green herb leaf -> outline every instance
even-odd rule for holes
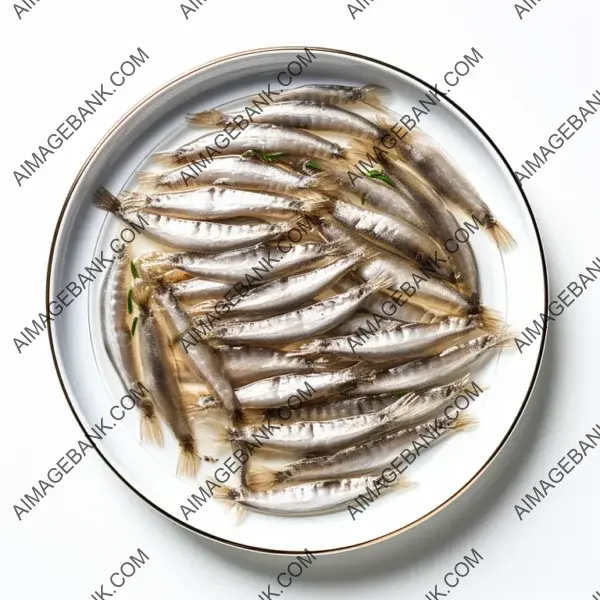
[[[374,170],[370,170],[367,174],[367,176],[373,179],[376,179],[384,182],[391,186],[393,185],[392,182],[388,176],[382,171]]]
[[[318,171],[322,171],[322,169],[319,164],[314,161],[310,160],[305,163],[305,166],[314,170]]]
[[[134,278],[139,278],[139,274],[137,270],[137,268],[134,261],[131,261],[131,271]]]
[[[135,333],[137,326],[138,321],[138,317],[137,316],[133,319],[131,331],[131,336],[133,337]]]
[[[127,306],[128,314],[132,314],[133,310],[133,301],[132,297],[133,291],[131,288],[128,293],[127,300]]]
[[[273,162],[277,159],[284,155],[284,153],[282,152],[267,154],[261,152],[261,157],[264,161],[269,162]]]

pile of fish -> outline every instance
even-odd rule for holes
[[[188,116],[189,123],[212,130],[173,150],[153,155],[155,170],[137,174],[137,189],[115,195],[100,187],[93,202],[129,223],[147,222],[143,233],[155,248],[133,257],[128,245],[114,260],[103,284],[102,317],[105,348],[126,389],[141,383],[149,393],[139,400],[141,440],[162,445],[165,425],[180,445],[177,475],[193,477],[223,443],[233,450],[261,438],[261,449],[245,464],[239,484],[214,494],[238,507],[279,515],[310,515],[339,510],[376,481],[381,471],[405,445],[435,423],[448,433],[464,428],[469,418],[449,420],[442,411],[471,383],[470,372],[475,362],[510,343],[513,337],[503,320],[482,303],[477,261],[468,240],[452,255],[443,246],[459,227],[455,213],[476,217],[500,249],[515,244],[466,177],[434,140],[418,128],[397,141],[393,151],[378,154],[379,166],[351,184],[346,173],[391,132],[390,112],[383,104],[385,89],[375,86],[307,85],[282,93],[215,157],[206,162],[205,151],[218,128],[237,124],[238,114],[209,110]],[[418,292],[398,303],[398,293],[415,284],[414,274],[420,274]],[[214,433],[198,437],[198,423]],[[188,168],[202,158],[203,169]],[[189,181],[182,175],[185,169],[195,174]]]

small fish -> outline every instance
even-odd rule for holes
[[[196,221],[174,218],[164,215],[142,212],[125,212],[119,199],[102,187],[96,194],[93,202],[97,207],[115,213],[127,222],[131,224],[133,215],[143,215],[147,224],[144,229],[144,233],[149,237],[164,244],[185,250],[203,253],[232,250],[246,247],[269,240],[291,230],[301,221],[306,219],[305,215],[295,217],[287,221],[272,223],[246,224],[240,225],[207,221]]]
[[[125,192],[120,195],[120,209],[124,214],[143,211],[171,217],[194,220],[223,220],[241,217],[255,217],[263,220],[267,218],[282,219],[305,213],[318,213],[327,209],[331,201],[324,197],[300,198],[264,192],[217,187],[205,187],[177,193],[150,195],[138,192]]]
[[[446,253],[457,275],[457,283],[465,295],[470,298],[472,304],[480,304],[480,282],[476,259],[469,240],[464,241],[460,244],[456,243],[455,237],[461,226],[435,189],[408,165],[385,156],[381,158],[381,163],[396,188],[406,190],[407,187],[409,192],[427,213],[431,225],[430,234],[448,249],[447,243],[456,250]]]
[[[215,151],[220,154],[233,155],[242,154],[249,151],[258,151],[269,156],[277,154],[308,156],[320,159],[339,160],[346,158],[347,151],[344,147],[306,131],[281,127],[276,125],[251,123],[243,130],[243,134],[234,139],[226,139],[228,143],[224,149]],[[152,158],[161,164],[169,166],[182,166],[194,161],[203,161],[207,160],[208,145],[214,150],[215,132],[209,132],[174,150],[154,154]]]
[[[200,467],[200,459],[190,423],[186,415],[182,390],[176,378],[176,368],[172,349],[160,315],[160,310],[151,299],[151,287],[145,284],[139,284],[134,289],[134,299],[139,308],[139,320],[140,350],[145,382],[150,390],[156,407],[179,443],[180,453],[177,469],[177,475],[194,476]]]
[[[236,386],[243,386],[261,379],[265,379],[276,376],[331,371],[335,369],[338,363],[334,358],[318,357],[309,359],[304,357],[294,357],[286,352],[265,348],[246,346],[223,346],[218,347],[218,354],[222,360],[227,378]]]
[[[507,229],[499,223],[468,178],[433,138],[421,130],[414,129],[400,141],[398,148],[405,161],[414,166],[436,189],[439,193],[460,208],[468,215],[472,215],[482,222],[500,249],[507,250],[516,245],[515,240]]]
[[[317,480],[344,477],[354,477],[384,469],[399,456],[403,448],[409,448],[412,441],[422,438],[421,445],[431,446],[452,433],[466,430],[473,425],[474,420],[466,416],[460,416],[452,420],[446,417],[437,417],[428,422],[403,428],[393,432],[341,450],[331,455],[304,458],[275,469],[264,466],[250,468],[248,475],[248,485],[254,491],[267,491],[278,486]]]
[[[397,400],[397,395],[387,394],[373,396],[367,396],[356,398],[342,398],[333,401],[302,406],[294,410],[290,416],[293,422],[302,421],[328,421],[336,418],[351,417],[379,411],[388,406]],[[279,422],[283,420],[287,422],[289,419],[282,419],[279,413],[283,412],[281,407],[263,410],[263,421],[270,421]],[[343,396],[345,392],[342,392],[340,396]],[[283,415],[288,415],[284,411]]]
[[[380,116],[375,124],[363,116],[340,107],[316,102],[302,102],[291,101],[280,102],[263,107],[262,113],[253,117],[253,121],[257,123],[268,123],[279,126],[337,133],[372,141],[381,141],[391,130],[390,125]],[[223,126],[235,123],[235,119],[240,117],[244,118],[245,113],[226,113],[216,110],[207,110],[186,117],[189,122],[196,125],[209,126]]]
[[[263,448],[271,450],[289,452],[318,453],[329,452],[360,443],[389,431],[414,425],[430,419],[442,411],[449,401],[463,389],[465,380],[417,394],[411,393],[401,397],[391,404],[378,411],[347,417],[337,417],[330,420],[318,421],[299,421],[277,425],[269,423],[261,426],[251,425],[226,428],[224,434],[226,441],[249,441],[260,439]],[[268,434],[264,440],[265,429]]]
[[[388,287],[390,281],[388,277],[378,277],[366,283],[357,286],[346,292],[289,313],[275,316],[256,321],[237,321],[226,322],[213,328],[206,336],[210,339],[218,339],[226,342],[239,344],[278,345],[285,344],[309,338],[322,333],[337,326],[358,309],[366,298],[375,293]]]
[[[356,266],[360,261],[368,259],[371,255],[367,249],[359,248],[348,256],[324,266],[302,274],[284,277],[262,285],[250,290],[247,294],[228,305],[226,315],[246,315],[277,314],[291,310],[311,300]],[[214,301],[209,301],[191,307],[190,314],[194,316],[213,311],[218,303]]]
[[[420,229],[403,220],[395,218],[390,215],[366,209],[351,203],[338,200],[333,207],[332,216],[350,230],[371,242],[394,253],[399,254],[424,266],[434,267],[446,279],[454,280],[454,274],[447,262],[447,257],[445,253],[435,241]]]
[[[374,106],[379,106],[385,100],[391,96],[390,91],[386,88],[382,86],[372,84],[360,86],[332,85],[324,84],[309,84],[286,90],[281,90],[277,98],[277,102],[287,102],[291,101],[302,102],[311,102],[328,104],[333,105],[347,105],[356,104],[362,102]]]
[[[278,193],[299,192],[306,190],[332,191],[335,187],[326,173],[319,173],[312,175],[301,174],[281,167],[238,156],[230,157],[217,157],[201,169],[195,163],[180,168],[165,172],[138,172],[138,181],[143,188],[166,188],[176,191],[180,191],[205,185],[218,185],[258,191]]]
[[[242,423],[243,419],[240,405],[232,385],[228,379],[219,356],[208,344],[200,340],[182,354],[188,367],[198,378],[209,386],[229,415],[234,423]],[[155,283],[155,293],[154,297],[159,306],[163,309],[173,337],[177,336],[188,329],[190,325],[190,320],[188,315],[181,307],[168,287]]]
[[[446,344],[472,332],[480,326],[479,316],[470,317],[447,317],[433,323],[420,323],[400,324],[387,329],[373,330],[372,324],[367,330],[365,322],[351,334],[346,336],[317,339],[302,345],[293,352],[293,356],[331,355],[341,357],[375,360],[380,359],[413,359],[440,349]]]
[[[103,335],[103,340],[110,360],[121,380],[126,391],[142,382],[141,366],[135,353],[133,345],[133,340],[127,318],[128,310],[128,282],[130,274],[130,248],[127,244],[121,253],[117,254],[113,262],[109,265],[103,282],[101,314],[101,320]],[[137,402],[141,413],[140,430],[140,437],[142,441],[150,441],[162,447],[163,437],[152,400],[148,398],[141,397]]]
[[[308,483],[275,490],[255,492],[243,486],[235,489],[224,486],[214,490],[213,497],[236,510],[240,519],[248,509],[265,514],[290,517],[318,515],[342,510],[359,495],[375,489],[375,497],[399,489],[410,487],[409,483],[402,478],[389,483],[380,475],[367,475],[355,478],[333,479]]]
[[[312,402],[320,399],[328,395],[334,395],[344,390],[372,380],[374,375],[374,370],[361,362],[346,369],[336,371],[304,374],[299,373],[280,375],[258,380],[242,387],[236,388],[235,393],[243,409],[263,409],[282,406],[290,397],[297,397],[303,402],[306,396]],[[211,401],[200,398],[198,402],[199,406],[204,406]]]
[[[153,277],[171,269],[177,269],[194,276],[203,277],[216,281],[238,284],[241,289],[254,285],[254,279],[262,282],[271,280],[307,267],[320,260],[347,253],[347,245],[342,241],[327,244],[311,242],[294,244],[286,240],[280,240],[275,244],[262,243],[232,251],[207,254],[186,252],[180,253],[151,252],[141,256],[137,262],[143,277]]]
[[[372,382],[359,385],[354,389],[347,392],[349,397],[356,397],[366,395],[419,390],[438,384],[464,371],[477,361],[483,358],[496,349],[514,347],[514,334],[510,333],[481,336],[462,344],[453,346],[434,356],[416,360],[378,373]]]

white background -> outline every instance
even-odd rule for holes
[[[452,97],[483,127],[515,169],[600,86],[595,48],[600,6],[590,0],[544,1],[520,20],[511,2],[469,0],[414,2],[377,0],[353,21],[345,3],[334,0],[274,1],[210,0],[186,21],[177,2],[43,0],[19,21],[10,2],[0,9],[0,53],[3,67],[0,188],[3,193],[2,237],[4,241],[1,336],[3,387],[0,502],[0,565],[2,596],[16,600],[42,596],[66,600],[87,597],[140,547],[151,559],[119,592],[120,599],[255,597],[291,561],[290,557],[262,556],[223,546],[188,533],[154,512],[123,485],[97,455],[89,456],[19,523],[12,507],[82,435],[62,395],[51,359],[47,334],[18,355],[12,338],[43,308],[48,254],[56,221],[69,187],[88,154],[114,122],[147,94],[182,72],[220,56],[252,48],[283,45],[332,47],[364,54],[401,67],[433,84],[474,46],[485,58],[452,92]],[[421,526],[376,546],[333,556],[322,556],[285,592],[285,598],[421,598],[473,547],[485,558],[454,591],[452,598],[471,599],[588,598],[600,587],[599,450],[593,452],[521,523],[512,507],[600,418],[596,381],[600,286],[595,284],[551,326],[541,374],[530,404],[511,441],[488,471],[460,500]],[[541,230],[553,297],[598,255],[598,172],[600,117],[595,115],[524,187]],[[11,172],[139,46],[151,59],[20,189]]]

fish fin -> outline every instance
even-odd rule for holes
[[[375,148],[375,143],[369,140],[354,138],[350,144],[348,156],[351,157],[353,164],[352,166],[357,169],[361,177],[367,177],[365,167],[359,167],[357,163],[369,155],[379,161],[376,163],[381,165],[377,150]],[[369,164],[370,168],[375,165]],[[372,161],[369,158],[369,163]]]
[[[478,419],[472,416],[468,415],[459,415],[459,417],[450,423],[448,428],[452,431],[456,432],[468,430],[473,428],[479,423]]]
[[[350,372],[353,378],[347,385],[341,387],[342,390],[349,391],[356,388],[358,385],[370,383],[374,378],[377,371],[373,364],[366,361],[361,361],[347,368],[347,371]]]
[[[191,436],[180,442],[180,452],[176,472],[177,476],[188,477],[194,477],[197,473],[200,467],[202,458],[197,454],[195,441]]]
[[[377,257],[381,253],[377,247],[370,245],[361,245],[357,247],[355,245],[352,251],[351,251],[349,256],[356,257],[357,263],[363,262],[367,262]]]
[[[148,202],[148,197],[144,194],[137,192],[126,192],[121,195],[121,199],[120,203],[122,212],[138,212],[143,210],[147,208]]]
[[[202,126],[215,126],[224,125],[226,120],[223,112],[215,109],[210,109],[208,110],[186,115],[186,121],[191,124]]]
[[[182,151],[178,149],[170,151],[153,153],[150,157],[155,163],[161,166],[175,168],[183,166],[193,161]]]
[[[387,289],[393,287],[394,280],[392,277],[385,273],[380,272],[373,278],[362,285],[372,293],[376,293]]]
[[[321,172],[309,177],[307,188],[310,189],[317,190],[321,192],[335,194],[339,192],[338,187],[338,181],[327,172]]]
[[[492,340],[490,340],[490,345],[495,348],[509,348],[514,346],[514,341],[518,334],[517,332],[512,331],[510,327],[506,326],[504,330],[495,334],[491,334]]]
[[[497,245],[499,249],[507,251],[515,248],[517,244],[514,238],[506,228],[492,217],[490,220],[490,224],[487,229]]]
[[[156,278],[165,285],[169,286],[178,283],[189,280],[191,277],[189,274],[179,269],[171,269],[163,274]]]
[[[363,85],[360,89],[361,99],[363,103],[377,110],[390,110],[382,104],[389,101],[392,97],[392,93],[387,87],[375,84]]]
[[[201,316],[202,315],[212,311],[215,307],[219,300],[208,300],[195,304],[189,308],[188,313],[191,317]]]
[[[260,466],[248,469],[247,480],[248,486],[254,491],[267,491],[284,481],[283,472],[279,470],[264,466]]]
[[[310,363],[311,369],[316,372],[327,372],[342,369],[348,367],[348,359],[340,357],[330,356],[320,356],[316,358],[311,357],[307,358]]]
[[[312,196],[308,195],[301,199],[303,212],[306,213],[319,216],[329,214],[334,201],[331,197],[315,195]]]
[[[118,214],[120,211],[121,204],[120,200],[103,186],[100,186],[94,194],[93,203],[96,207],[106,211]]]
[[[389,484],[382,475],[378,480],[389,490],[410,489],[416,487],[417,484],[406,477],[399,477],[395,480]]]
[[[140,423],[140,438],[142,442],[148,442],[156,445],[162,447],[164,442],[163,435],[159,420],[154,412],[144,411],[141,416]]]
[[[234,512],[236,525],[239,525],[247,513],[247,509],[239,503],[239,492],[227,486],[222,486],[219,488],[214,490],[213,494],[213,498],[221,502],[226,506],[228,510],[232,510]]]
[[[132,298],[134,303],[142,310],[146,310],[152,296],[153,286],[146,281],[139,279],[135,279],[132,285]]]
[[[205,420],[204,423],[208,425],[211,430],[209,437],[212,442],[220,449],[224,446],[230,445],[233,440],[233,428],[228,424],[224,424],[213,415],[209,415]]]
[[[163,186],[164,184],[161,183],[162,176],[163,174],[159,172],[140,171],[136,171],[134,175],[136,181],[139,186],[146,188],[154,188]]]
[[[497,311],[484,305],[479,305],[479,314],[481,329],[494,334],[503,332],[507,329],[507,324]]]

